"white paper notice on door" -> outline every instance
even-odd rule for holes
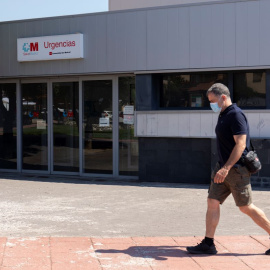
[[[134,123],[134,115],[124,115],[123,123],[126,124],[133,125]]]
[[[134,106],[125,106],[123,112],[124,116],[125,114],[128,115],[133,115],[134,113]]]
[[[99,118],[99,127],[109,127],[110,125],[110,121],[109,120],[111,119],[107,118]]]
[[[37,125],[37,129],[46,129],[46,121],[44,120],[37,119],[39,120],[36,121]]]

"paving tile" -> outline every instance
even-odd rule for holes
[[[36,266],[26,265],[28,266],[12,267],[0,267],[0,270],[51,270],[51,266],[43,266],[39,265],[38,267]]]
[[[48,266],[52,263],[51,262],[49,257],[45,258],[39,257],[19,257],[21,258],[15,257],[4,257],[3,260],[2,267],[17,267],[38,266]]]
[[[4,251],[7,239],[8,238],[0,238],[0,253],[3,253]]]
[[[190,254],[186,251],[186,247],[195,245],[201,241],[204,237],[138,237],[116,238],[89,238],[85,237],[63,238],[0,238],[0,246],[5,253],[0,253],[0,261],[3,256],[3,264],[0,268],[0,270],[102,270],[110,269],[123,270],[167,270],[177,270],[181,269],[188,270],[195,270],[199,269],[212,270],[251,270],[263,270],[270,269],[270,256],[263,255],[269,240],[267,236],[216,236],[215,241],[218,250],[218,254],[213,256],[201,255],[194,255]]]
[[[92,244],[91,242],[54,242],[56,243],[51,243],[51,252],[54,253],[56,252],[57,253],[74,252],[85,251],[89,249]]]
[[[10,247],[12,246],[7,246],[5,250],[5,257],[23,257],[32,256],[33,253],[35,257],[42,257],[49,256],[50,252],[49,246],[18,246]]]
[[[51,237],[50,239],[50,243],[52,244],[60,242],[76,242],[83,243],[88,242],[86,243],[91,243],[91,238],[87,237]]]
[[[265,247],[249,236],[219,236],[215,238],[215,239],[231,253],[235,253],[238,257],[239,256],[247,254],[252,254],[257,255],[261,254],[265,252]]]
[[[259,242],[266,247],[265,251],[266,250],[270,248],[270,240],[268,235],[258,235],[256,236],[252,236],[252,238],[253,238],[257,241]]]
[[[119,269],[128,270],[147,269],[151,269],[149,265],[143,256],[139,249],[131,238],[126,240],[122,239],[119,240],[113,239],[113,241],[108,241],[108,239],[93,239],[93,247],[100,262],[103,269]]]
[[[150,264],[152,268],[152,269],[157,270],[168,269],[172,270],[177,269],[195,269],[193,270],[201,269],[200,267],[191,257],[187,256],[186,257],[182,257],[171,259],[173,258],[169,258],[166,260],[160,260],[156,261],[156,260]]]
[[[102,270],[102,268],[97,264],[94,265],[90,263],[84,263],[78,264],[80,263],[69,264],[65,264],[53,263],[51,269],[54,270]]]
[[[132,237],[133,241],[139,246],[157,246],[161,245],[170,246],[176,246],[176,244],[173,238],[171,237]]]
[[[134,242],[132,238],[130,237],[126,237],[128,238],[91,238],[92,242],[95,246],[100,244],[104,245],[105,244],[134,244]]]
[[[76,262],[80,263],[87,262],[92,262],[94,263],[99,260],[97,260],[95,252],[92,256],[92,253],[88,252],[86,253],[79,253],[81,254],[75,253],[52,253],[51,257],[51,261],[54,263],[67,263]]]

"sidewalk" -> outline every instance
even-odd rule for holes
[[[260,228],[248,217],[241,213],[230,196],[221,208],[221,217],[215,240],[219,254],[213,256],[199,255],[191,255],[186,252],[186,246],[194,245],[200,242],[205,229],[205,213],[206,209],[207,185],[190,185],[162,183],[133,182],[99,179],[88,179],[87,181],[73,177],[43,176],[7,174],[2,173],[0,180],[0,270],[105,270],[109,269],[132,270],[150,269],[155,270],[235,270],[263,270],[270,269],[270,257],[263,254],[270,246],[270,241],[264,231]],[[260,207],[270,218],[269,189],[257,188],[253,193],[254,204]]]
[[[0,238],[0,250],[1,270],[104,270],[108,269],[127,270],[139,270],[143,269],[164,270],[177,270],[181,269],[186,270],[199,270],[203,269],[207,270],[211,269],[220,270],[233,269],[242,270],[263,270],[270,269],[270,256],[264,255],[265,250],[268,249],[269,243],[267,236],[221,236],[216,238],[216,242],[218,254],[213,256],[201,255],[189,255],[185,250],[186,245],[194,245],[202,239],[195,237],[139,237],[117,238],[89,238],[85,237],[77,238],[59,238],[55,237],[33,238]]]

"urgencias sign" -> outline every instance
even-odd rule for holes
[[[17,58],[18,62],[35,61],[59,60],[68,59],[79,59],[83,58],[83,34],[71,34],[69,35],[63,35],[51,36],[23,38],[17,39]]]

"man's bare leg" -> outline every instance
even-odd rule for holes
[[[208,204],[208,206],[206,216],[206,232],[205,236],[209,238],[214,238],[215,233],[217,225],[218,225],[220,216],[220,202],[217,200],[208,198],[207,202]]]
[[[263,229],[270,235],[270,222],[267,218],[264,212],[253,204],[249,204],[251,205],[239,207],[240,210],[244,213],[251,217],[255,223]]]
[[[253,204],[251,204],[248,206],[239,207],[240,210],[244,213],[251,217],[256,224],[266,231],[269,235],[270,237],[270,222],[267,218],[264,212]],[[270,255],[270,249],[268,249],[265,253],[266,255]]]

